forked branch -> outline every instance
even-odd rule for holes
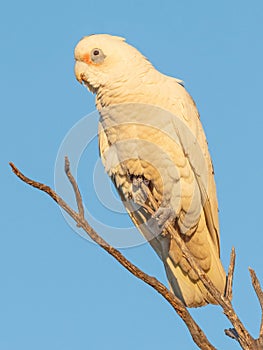
[[[24,182],[46,193],[64,210],[71,216],[78,226],[84,230],[90,238],[116,259],[119,263],[135,276],[140,279],[153,288],[167,300],[186,325],[194,341],[199,348],[203,350],[215,350],[215,347],[211,344],[202,330],[194,320],[183,303],[160,282],[154,277],[148,275],[137,267],[127,259],[116,249],[107,243],[89,224],[85,218],[82,197],[75,179],[70,172],[70,164],[67,156],[65,159],[65,172],[71,184],[74,191],[78,209],[78,213],[74,210],[52,189],[46,185],[28,178],[12,163],[9,163],[14,173],[18,177]],[[225,314],[232,324],[234,328],[225,331],[226,334],[238,341],[242,349],[249,350],[256,350],[263,349],[263,317],[262,319],[259,338],[255,339],[251,336],[239,319],[234,310],[231,303],[232,295],[232,285],[235,262],[235,252],[233,248],[232,250],[225,295],[221,295],[190,253],[181,237],[177,234],[172,225],[168,225],[167,229],[173,237],[191,266],[198,275],[200,279],[208,291],[222,308]],[[252,283],[259,300],[263,315],[263,293],[258,280],[254,271],[250,269]],[[153,198],[149,197],[151,201],[151,206],[155,209],[156,204]]]
[[[70,171],[70,164],[67,158],[65,158],[65,172],[73,188],[79,212],[74,211],[57,193],[48,186],[28,178],[12,163],[9,163],[14,173],[18,177],[24,182],[46,193],[66,211],[75,221],[78,226],[83,228],[90,238],[116,259],[118,262],[136,277],[142,280],[153,288],[166,299],[185,323],[194,341],[201,350],[217,350],[208,340],[201,328],[199,327],[190,314],[183,303],[160,282],[154,277],[148,275],[137,267],[127,259],[116,249],[110,245],[103,239],[99,235],[89,224],[84,217],[83,203],[78,186]]]

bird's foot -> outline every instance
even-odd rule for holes
[[[174,211],[172,208],[168,207],[161,207],[163,206],[159,207],[155,214],[153,216],[157,221],[159,226],[162,230],[172,221],[174,220],[176,216]]]
[[[143,183],[147,186],[149,186],[150,181],[147,179],[142,175],[137,175],[139,176],[133,175],[131,178],[133,186],[136,187],[141,187],[142,183]]]

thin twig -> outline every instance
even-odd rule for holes
[[[111,246],[103,239],[102,239],[81,214],[76,212],[71,208],[68,205],[57,193],[48,186],[28,178],[12,163],[9,164],[16,176],[20,178],[24,182],[40,190],[45,192],[63,208],[88,235],[94,241],[117,260],[124,267],[135,276],[151,286],[153,288],[166,299],[185,323],[194,341],[201,350],[216,350],[214,346],[210,343],[202,330],[193,319],[183,303],[160,282],[155,278],[145,273],[133,264],[121,254],[118,250]],[[76,197],[82,203],[81,195],[79,197],[79,190],[75,181],[71,183]],[[68,161],[65,168],[70,174],[70,165]],[[72,184],[75,183],[75,186]]]
[[[235,249],[233,246],[231,252],[230,262],[228,270],[227,280],[225,293],[225,297],[230,301],[232,301],[232,294],[233,278],[235,266],[235,260],[236,256]]]
[[[250,277],[251,275],[252,284],[259,301],[262,313],[261,323],[260,327],[259,338],[262,344],[263,344],[263,292],[259,281],[254,270],[250,268],[249,267]]]
[[[75,179],[71,173],[70,168],[70,163],[68,158],[66,155],[65,160],[65,172],[73,188],[75,195],[78,208],[79,216],[80,214],[81,218],[84,218],[84,208],[82,199],[81,194],[79,190],[78,186]]]
[[[48,186],[44,184],[33,180],[27,177],[22,173],[20,171],[11,161],[9,164],[11,167],[14,174],[24,182],[31,186],[40,190],[48,194],[53,200],[59,204],[60,198],[57,193]]]

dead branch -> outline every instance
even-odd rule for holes
[[[53,190],[48,186],[28,178],[12,163],[9,164],[16,176],[20,178],[24,182],[46,193],[66,211],[75,221],[79,227],[82,227],[89,237],[111,255],[124,267],[136,277],[140,279],[153,288],[166,299],[185,323],[194,341],[201,350],[217,350],[208,340],[201,328],[199,327],[190,314],[183,303],[160,282],[154,277],[148,275],[133,264],[121,254],[118,250],[111,246],[103,239],[97,233],[89,224],[86,220],[83,215],[82,209],[77,212],[70,208],[66,202]],[[70,171],[70,164],[67,158],[65,160],[65,172],[70,181],[74,191],[78,207],[78,209],[83,208],[82,198],[76,182]]]
[[[71,173],[70,168],[70,163],[68,158],[66,155],[65,160],[65,164],[64,169],[67,176],[73,188],[75,195],[78,208],[78,211],[81,218],[84,219],[84,208],[82,199],[81,194],[75,179]],[[79,227],[80,227],[78,223],[77,225]]]
[[[99,235],[89,224],[85,218],[83,204],[80,192],[77,184],[70,171],[70,164],[67,156],[65,159],[65,172],[71,184],[74,191],[78,209],[78,212],[74,211],[56,192],[46,185],[28,178],[12,163],[9,163],[14,173],[18,177],[24,182],[46,193],[75,220],[77,226],[83,228],[90,238],[116,259],[119,263],[135,276],[140,279],[153,288],[166,299],[185,323],[194,341],[200,349],[205,350],[215,349],[215,347],[210,343],[202,330],[196,323],[182,302],[154,277],[148,275],[133,264],[122,255],[118,250],[111,246],[103,239]],[[234,327],[224,331],[226,335],[236,340],[244,350],[256,350],[263,349],[263,317],[261,322],[259,338],[255,339],[251,336],[242,323],[235,312],[231,303],[232,297],[232,286],[235,262],[235,251],[232,249],[227,281],[225,295],[221,295],[206,274],[192,256],[181,237],[177,233],[170,223],[165,229],[171,234],[182,251],[185,257],[193,269],[197,274],[207,290],[222,308],[224,313]],[[263,293],[258,280],[254,271],[250,269],[252,283],[260,303],[263,315]],[[147,187],[142,188],[147,194],[151,207],[148,206],[149,211],[156,210],[157,204],[151,194]]]
[[[259,345],[263,348],[263,292],[258,279],[254,270],[250,268],[249,267],[249,271],[251,276],[252,284],[259,301],[261,309],[262,316],[261,317],[261,322],[259,336],[258,340],[257,340]]]
[[[235,265],[235,260],[236,256],[235,249],[233,246],[232,248],[230,262],[228,271],[226,287],[225,292],[225,296],[228,300],[232,301],[232,293],[233,277]]]

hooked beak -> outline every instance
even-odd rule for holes
[[[77,80],[81,85],[84,81],[85,83],[85,72],[84,74],[85,68],[85,63],[80,61],[76,60],[75,67],[75,75]]]

